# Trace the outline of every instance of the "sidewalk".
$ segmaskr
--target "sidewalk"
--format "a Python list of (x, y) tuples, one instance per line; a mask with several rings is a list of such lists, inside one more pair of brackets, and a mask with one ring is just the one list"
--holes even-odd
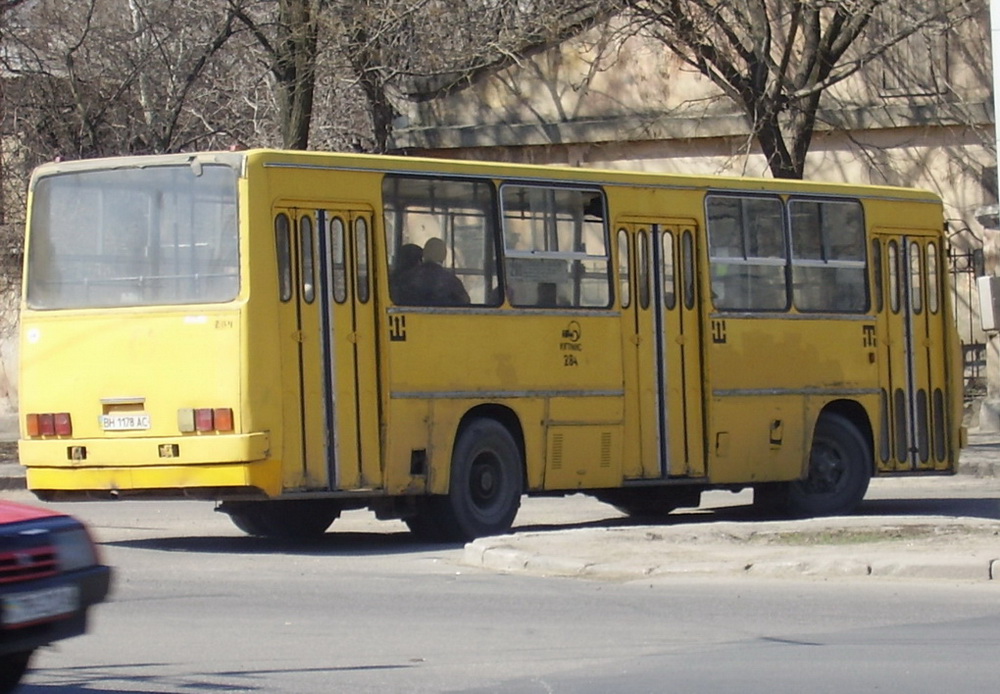
[[(658, 525), (578, 528), (548, 532), (524, 532), (475, 540), (464, 547), (463, 564), (504, 572), (618, 581), (657, 581), (680, 577), (716, 577), (720, 576), (846, 578), (905, 578), (985, 581), (1000, 580), (1000, 499), (996, 500), (996, 513), (984, 518), (936, 516), (860, 516), (772, 521), (754, 520), (663, 523)], [(958, 477), (989, 479), (990, 487), (1000, 475), (1000, 433), (973, 433), (961, 456)]]

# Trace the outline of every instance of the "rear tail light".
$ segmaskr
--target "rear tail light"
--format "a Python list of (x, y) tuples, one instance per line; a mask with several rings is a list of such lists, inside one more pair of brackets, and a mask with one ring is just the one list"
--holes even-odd
[(195, 429), (200, 432), (209, 432), (214, 430), (213, 410), (209, 409), (195, 409)]
[(215, 430), (223, 432), (230, 432), (234, 430), (233, 419), (233, 413), (231, 408), (217, 408), (213, 411), (213, 415)]
[(26, 432), (29, 437), (56, 436), (72, 436), (73, 432), (71, 417), (69, 413), (31, 413), (26, 415)]
[(72, 425), (71, 418), (69, 413), (58, 413), (53, 415), (55, 432), (58, 436), (72, 436)]
[(178, 428), (183, 433), (191, 433), (230, 432), (234, 431), (234, 417), (232, 408), (183, 408), (178, 410)]

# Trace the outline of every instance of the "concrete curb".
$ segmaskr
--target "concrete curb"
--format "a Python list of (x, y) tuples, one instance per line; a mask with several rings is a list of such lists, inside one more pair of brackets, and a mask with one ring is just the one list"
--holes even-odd
[[(928, 517), (886, 520), (880, 517), (849, 517), (798, 521), (712, 522), (704, 525), (632, 526), (625, 528), (588, 528), (554, 532), (530, 532), (475, 540), (464, 547), (462, 564), (507, 573), (613, 581), (627, 581), (716, 576), (767, 578), (902, 578), (927, 580), (1000, 581), (1000, 521)], [(838, 532), (848, 529), (866, 535), (885, 534), (887, 530), (911, 529), (913, 540), (883, 540), (812, 545), (775, 542), (765, 538), (787, 534)]]

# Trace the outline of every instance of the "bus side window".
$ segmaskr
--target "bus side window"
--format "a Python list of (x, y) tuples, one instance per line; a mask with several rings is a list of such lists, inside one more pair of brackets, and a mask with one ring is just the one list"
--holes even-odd
[(696, 284), (695, 263), (693, 239), (693, 233), (689, 228), (683, 231), (681, 252), (682, 254), (683, 288), (684, 292), (683, 297), (684, 305), (686, 309), (693, 309), (695, 305), (695, 294)]
[(611, 273), (604, 196), (600, 189), (506, 183), (500, 189), (501, 211), (508, 299), (513, 306), (528, 307), (606, 308), (611, 298)]
[(881, 313), (884, 307), (884, 281), (882, 259), (882, 248), (879, 239), (872, 240), (871, 255), (871, 262), (873, 271), (876, 312)]
[(804, 312), (834, 312), (861, 313), (868, 309), (868, 299), (865, 254), (865, 227), (862, 205), (856, 200), (821, 200), (793, 199), (788, 204), (791, 239), (791, 275), (795, 308)]
[(315, 299), (315, 266), (313, 246), (313, 227), (312, 218), (307, 215), (299, 219), (301, 264), (302, 297), (305, 302), (311, 304)]
[(886, 249), (887, 255), (887, 264), (889, 275), (889, 294), (890, 310), (894, 313), (898, 313), (900, 309), (900, 285), (899, 260), (898, 246), (896, 240), (890, 240), (887, 245)]
[(674, 248), (674, 238), (673, 233), (669, 231), (665, 231), (661, 237), (662, 249), (662, 267), (664, 304), (667, 309), (674, 309), (676, 305), (676, 288), (675, 271)]
[(623, 229), (618, 230), (618, 245), (620, 296), (620, 304), (622, 308), (627, 308), (631, 305), (630, 278), (629, 268), (630, 264), (629, 249), (629, 242), (627, 230)]
[(330, 235), (331, 245), (330, 252), (332, 259), (333, 299), (339, 304), (345, 303), (347, 296), (345, 224), (340, 217), (333, 217), (330, 222)]
[(642, 309), (648, 309), (650, 304), (650, 257), (648, 243), (648, 235), (645, 229), (639, 231), (637, 238), (636, 261), (636, 269), (637, 297), (639, 304)]
[(712, 194), (706, 197), (706, 207), (713, 299), (716, 308), (723, 310), (786, 311), (789, 304), (786, 269), (788, 258), (784, 229), (784, 207), (781, 198), (770, 196), (745, 196)]
[(291, 255), (290, 221), (286, 214), (280, 212), (275, 219), (275, 236), (279, 293), (279, 297), (282, 302), (291, 301), (293, 289)]
[(940, 283), (938, 275), (938, 268), (937, 245), (932, 242), (927, 245), (927, 301), (929, 310), (933, 315), (938, 312), (940, 305)]
[(420, 306), (499, 306), (502, 298), (499, 291), (494, 187), (489, 181), (433, 178), (387, 174), (382, 183), (385, 234), (388, 265), (392, 270), (390, 281), (390, 299), (397, 305)]
[(922, 313), (923, 305), (922, 258), (921, 254), (922, 252), (921, 246), (917, 243), (913, 243), (909, 246), (910, 254), (909, 271), (910, 283), (910, 305), (914, 313), (918, 314)]
[(368, 225), (365, 217), (356, 218), (354, 227), (355, 233), (357, 265), (357, 299), (362, 303), (367, 303), (370, 294), (369, 283)]

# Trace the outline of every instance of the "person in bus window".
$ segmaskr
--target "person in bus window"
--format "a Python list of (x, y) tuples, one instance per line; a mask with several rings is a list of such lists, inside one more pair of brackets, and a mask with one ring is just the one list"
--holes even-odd
[(408, 243), (401, 246), (396, 255), (395, 266), (390, 276), (390, 290), (392, 300), (399, 305), (412, 305), (420, 303), (420, 295), (416, 270), (420, 267), (423, 256), (423, 249), (417, 244)]
[(424, 245), (422, 263), (413, 272), (414, 283), (419, 286), (421, 295), (419, 303), (424, 305), (443, 306), (469, 305), (470, 298), (461, 280), (443, 266), (447, 253), (447, 247), (440, 238), (432, 237)]

